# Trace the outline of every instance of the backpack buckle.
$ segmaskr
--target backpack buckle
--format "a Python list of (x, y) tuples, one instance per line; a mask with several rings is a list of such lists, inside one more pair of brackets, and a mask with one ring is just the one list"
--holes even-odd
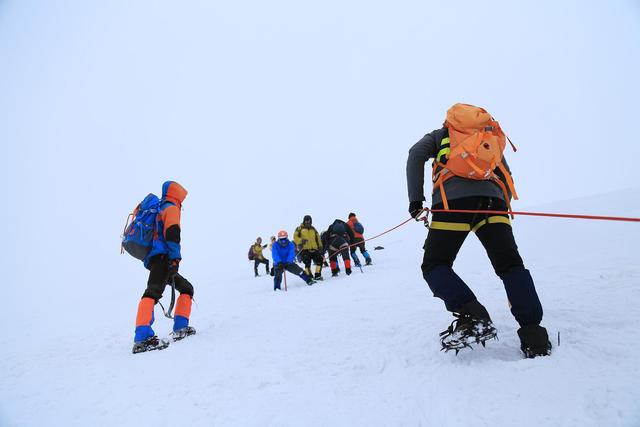
[(488, 125), (490, 126), (486, 126), (484, 129), (485, 132), (490, 132), (494, 130), (494, 126)]

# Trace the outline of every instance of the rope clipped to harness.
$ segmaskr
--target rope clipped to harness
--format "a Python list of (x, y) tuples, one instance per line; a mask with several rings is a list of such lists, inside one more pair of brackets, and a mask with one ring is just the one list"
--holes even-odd
[[(509, 210), (503, 211), (485, 210), (445, 209), (436, 209), (424, 208), (423, 211), (433, 213), (437, 212), (444, 213), (463, 213), (484, 214), (507, 215), (514, 216), (514, 215), (547, 217), (577, 219), (598, 220), (614, 221), (640, 222), (640, 218), (628, 217), (606, 216), (575, 214), (550, 213), (540, 212), (535, 212), (515, 211)], [(417, 217), (415, 221), (425, 221), (426, 215), (423, 217)]]

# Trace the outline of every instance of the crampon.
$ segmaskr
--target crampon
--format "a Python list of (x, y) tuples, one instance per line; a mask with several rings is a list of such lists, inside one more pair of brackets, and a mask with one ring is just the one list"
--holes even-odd
[(439, 334), (442, 347), (441, 350), (446, 352), (454, 350), (457, 356), (458, 352), (465, 348), (473, 349), (472, 344), (481, 344), (484, 348), (486, 341), (493, 339), (497, 339), (497, 332), (490, 319), (473, 319), (470, 315), (453, 313), (456, 318), (447, 329)]
[(179, 341), (187, 337), (188, 336), (195, 335), (196, 333), (196, 329), (190, 326), (186, 326), (176, 331), (174, 331), (170, 334), (172, 337), (174, 342)]

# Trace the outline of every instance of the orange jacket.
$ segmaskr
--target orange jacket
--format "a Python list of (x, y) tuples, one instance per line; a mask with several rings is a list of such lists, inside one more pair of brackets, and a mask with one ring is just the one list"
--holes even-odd
[(355, 230), (355, 225), (357, 221), (358, 223), (357, 217), (354, 216), (349, 219), (347, 223), (352, 230), (356, 239), (364, 239), (363, 234), (359, 233)]

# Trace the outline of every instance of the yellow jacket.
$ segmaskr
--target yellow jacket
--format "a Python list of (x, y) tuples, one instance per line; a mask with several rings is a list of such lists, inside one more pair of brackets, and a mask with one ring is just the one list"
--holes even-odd
[[(256, 259), (264, 260), (265, 258), (263, 254), (263, 245), (257, 244), (259, 243), (254, 243), (253, 247), (254, 257)], [(265, 245), (264, 245), (265, 247), (267, 246)]]
[[(297, 227), (294, 233), (294, 242), (297, 246), (299, 250), (322, 250), (322, 245), (321, 240), (319, 234), (316, 229), (312, 225), (310, 228), (306, 228), (302, 223), (301, 225)], [(304, 246), (301, 246), (303, 240), (306, 240)]]

